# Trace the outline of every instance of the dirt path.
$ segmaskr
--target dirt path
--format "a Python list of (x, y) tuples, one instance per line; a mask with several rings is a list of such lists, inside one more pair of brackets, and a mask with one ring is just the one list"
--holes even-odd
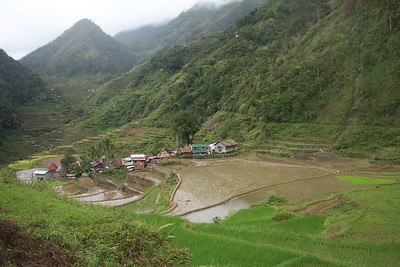
[(52, 163), (54, 162), (57, 166), (59, 166), (61, 161), (62, 157), (55, 157), (53, 158), (48, 158), (42, 159), (38, 161), (38, 165), (41, 167), (46, 168)]
[(312, 204), (303, 209), (297, 211), (297, 213), (301, 215), (312, 214), (319, 214), (324, 213), (329, 210), (337, 206), (341, 202), (341, 198), (338, 196), (330, 200), (322, 201)]

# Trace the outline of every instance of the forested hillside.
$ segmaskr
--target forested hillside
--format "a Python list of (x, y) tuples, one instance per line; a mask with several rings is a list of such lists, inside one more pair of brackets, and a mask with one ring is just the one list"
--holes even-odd
[(42, 76), (45, 79), (61, 90), (64, 96), (73, 103), (79, 103), (88, 94), (87, 91), (92, 90), (106, 82), (112, 78), (116, 77), (129, 70), (133, 65), (135, 61), (131, 52), (122, 44), (118, 42), (102, 31), (100, 27), (93, 22), (87, 19), (83, 19), (75, 24), (56, 39), (55, 40), (32, 52), (20, 60), (21, 63)]
[(113, 37), (119, 41), (128, 45), (134, 53), (139, 62), (147, 60), (152, 55), (163, 48), (173, 45), (177, 43), (185, 44), (202, 36), (209, 33), (223, 30), (231, 26), (242, 16), (257, 7), (267, 2), (266, 0), (247, 0), (243, 1), (235, 1), (222, 6), (217, 6), (211, 2), (201, 2), (197, 4), (190, 9), (181, 13), (178, 17), (163, 25), (147, 25), (135, 30), (120, 32)]
[(47, 76), (72, 77), (87, 74), (102, 74), (108, 77), (115, 76), (129, 70), (133, 63), (133, 57), (124, 46), (121, 45), (106, 34), (98, 26), (88, 19), (83, 19), (75, 24), (52, 42), (32, 52), (20, 60), (21, 63), (42, 75)]
[(0, 49), (0, 136), (3, 129), (13, 129), (17, 128), (20, 122), (18, 115), (19, 106), (41, 100), (47, 97), (50, 91), (49, 87), (45, 83), (41, 78), (6, 54), (4, 50)]
[(197, 137), (230, 135), (240, 140), (264, 140), (285, 134), (289, 138), (312, 139), (316, 136), (336, 149), (369, 150), (377, 151), (383, 149), (395, 154), (399, 147), (400, 105), (400, 76), (398, 70), (400, 59), (399, 51), (400, 43), (400, 4), (396, 1), (379, 1), (371, 0), (355, 1), (325, 0), (303, 1), (299, 0), (287, 1), (275, 0), (268, 3), (240, 19), (235, 25), (224, 32), (211, 34), (189, 44), (170, 47), (157, 54), (149, 62), (106, 84), (85, 103), (89, 108), (87, 123), (95, 127), (107, 128), (120, 126), (132, 121), (149, 117), (154, 125), (168, 127), (184, 117), (195, 122), (191, 124), (194, 132), (200, 129), (200, 125), (206, 126)]
[[(37, 75), (6, 54), (4, 50), (0, 49), (0, 164), (22, 156), (28, 151), (32, 152), (38, 149), (33, 144), (26, 141), (29, 137), (21, 135), (34, 128), (28, 126), (25, 122), (29, 122), (30, 126), (41, 124), (35, 130), (39, 129), (43, 130), (49, 126), (40, 114), (49, 111), (42, 108), (45, 106), (51, 106), (61, 109), (62, 101), (58, 100), (58, 93), (47, 84)], [(51, 113), (59, 115), (59, 110)], [(58, 117), (59, 122), (64, 118)], [(35, 107), (34, 112), (31, 107)]]

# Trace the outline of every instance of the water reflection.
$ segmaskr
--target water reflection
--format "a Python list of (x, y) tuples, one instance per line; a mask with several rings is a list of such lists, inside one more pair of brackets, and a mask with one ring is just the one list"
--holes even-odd
[(267, 189), (261, 189), (261, 190), (242, 196), (233, 199), (223, 204), (203, 210), (202, 211), (194, 212), (183, 217), (190, 221), (196, 223), (208, 223), (213, 222), (213, 218), (217, 217), (217, 216), (223, 219), (233, 212), (242, 209), (249, 208), (253, 204), (259, 201), (266, 199), (270, 195)]

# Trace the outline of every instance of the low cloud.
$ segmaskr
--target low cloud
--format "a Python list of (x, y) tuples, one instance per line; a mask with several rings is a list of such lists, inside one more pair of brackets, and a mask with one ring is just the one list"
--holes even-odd
[[(114, 35), (120, 31), (137, 28), (147, 24), (162, 23), (177, 16), (183, 11), (188, 9), (196, 4), (198, 0), (175, 0), (170, 1), (152, 0), (143, 1), (119, 0), (114, 1), (104, 0), (61, 0), (57, 1), (49, 0), (3, 0), (1, 5), (0, 14), (0, 48), (4, 49), (7, 53), (15, 59), (19, 59), (29, 53), (55, 39), (76, 22), (84, 18), (90, 19), (102, 28), (107, 34)], [(236, 0), (210, 0), (217, 5), (222, 5)]]

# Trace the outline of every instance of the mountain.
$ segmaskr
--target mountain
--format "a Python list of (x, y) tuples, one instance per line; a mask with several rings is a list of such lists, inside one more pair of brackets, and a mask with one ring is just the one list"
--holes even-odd
[(116, 76), (130, 69), (134, 60), (132, 56), (126, 48), (117, 42), (110, 36), (103, 32), (99, 26), (87, 19), (83, 19), (75, 24), (56, 39), (48, 44), (32, 52), (20, 60), (22, 64), (42, 75), (47, 76), (71, 77), (85, 75), (95, 75), (102, 74), (108, 76)]
[(120, 32), (113, 37), (119, 41), (128, 45), (132, 50), (140, 62), (147, 59), (156, 52), (163, 48), (173, 45), (178, 42), (181, 43), (187, 43), (209, 33), (223, 30), (233, 25), (237, 19), (257, 7), (267, 2), (267, 0), (247, 0), (243, 1), (235, 1), (222, 6), (217, 6), (213, 3), (209, 2), (200, 2), (188, 10), (181, 13), (178, 17), (163, 25), (158, 26), (152, 25), (147, 25), (135, 30)]
[(6, 54), (4, 50), (0, 49), (0, 126), (0, 134), (2, 129), (14, 129), (18, 127), (20, 118), (18, 116), (18, 107), (30, 103), (37, 101), (40, 99), (46, 98), (50, 91), (48, 85), (37, 75)]
[[(85, 92), (89, 89), (93, 89), (107, 81), (129, 70), (132, 66), (135, 60), (131, 52), (122, 44), (116, 41), (110, 36), (103, 32), (99, 26), (87, 19), (83, 19), (75, 24), (52, 42), (32, 52), (20, 60), (22, 64), (34, 71), (59, 88), (68, 96), (72, 97), (73, 102), (79, 102), (79, 98), (74, 98), (73, 94), (83, 94), (79, 90)], [(78, 92), (74, 91), (74, 86), (78, 88)], [(67, 92), (70, 90), (74, 92)]]
[[(38, 131), (46, 130), (50, 124), (46, 125), (47, 117), (41, 116), (39, 111), (49, 113), (48, 110), (43, 108), (52, 106), (58, 110), (50, 112), (58, 115), (62, 108), (58, 99), (57, 92), (53, 89), (36, 74), (6, 54), (4, 50), (0, 49), (0, 164), (23, 156), (38, 149), (31, 143), (26, 141), (30, 136), (21, 136), (28, 133), (28, 131), (33, 130), (30, 134), (37, 135)], [(27, 123), (31, 126), (41, 126), (35, 128), (27, 127)]]
[(243, 17), (231, 28), (222, 33), (215, 33), (185, 45), (178, 44), (159, 53), (147, 63), (106, 84), (85, 102), (88, 107), (86, 125), (103, 128), (118, 127), (130, 122), (146, 119), (151, 125), (169, 128), (175, 121), (189, 118), (197, 122), (189, 125), (196, 125), (197, 139), (210, 139), (226, 136), (232, 137), (244, 143), (262, 144), (271, 139), (286, 139), (302, 142), (324, 143), (331, 149), (355, 155), (360, 151), (369, 151), (368, 155), (378, 158), (397, 158), (400, 151), (399, 137), (400, 133), (400, 78), (398, 74), (400, 38), (400, 3), (393, 1), (346, 1), (332, 0), (308, 1), (296, 0), (288, 1), (274, 0)]

